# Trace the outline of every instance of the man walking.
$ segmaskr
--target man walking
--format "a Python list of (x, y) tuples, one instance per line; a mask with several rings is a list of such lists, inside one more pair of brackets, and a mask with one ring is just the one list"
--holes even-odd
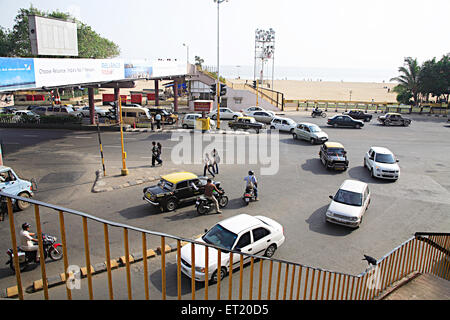
[(218, 163), (220, 163), (220, 157), (216, 149), (214, 148), (211, 155), (212, 155), (213, 168), (213, 172), (216, 174), (220, 173), (219, 172), (218, 167)]
[[(202, 176), (206, 176), (206, 171), (208, 170), (209, 174), (210, 173), (214, 178), (215, 176), (214, 172), (212, 172), (211, 171), (212, 166), (212, 162), (210, 158), (208, 153), (205, 154), (204, 163), (204, 175)], [(214, 171), (214, 169), (212, 170)]]
[(163, 161), (161, 159), (162, 150), (162, 146), (160, 142), (158, 142), (157, 145), (158, 152), (157, 153), (157, 159), (156, 159), (161, 166)]
[(155, 167), (155, 163), (157, 160), (158, 164), (160, 164), (163, 162), (158, 158), (159, 156), (159, 148), (157, 146), (155, 141), (153, 141), (152, 144), (152, 167)]
[(160, 128), (161, 130), (161, 114), (157, 113), (155, 117), (156, 122), (157, 126), (158, 131)]

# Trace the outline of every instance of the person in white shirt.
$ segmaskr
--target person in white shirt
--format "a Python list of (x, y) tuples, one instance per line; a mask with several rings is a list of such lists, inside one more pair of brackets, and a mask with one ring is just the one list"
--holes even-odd
[(33, 238), (36, 234), (29, 231), (31, 225), (25, 222), (22, 226), (22, 230), (20, 231), (20, 235), (21, 243), (20, 248), (21, 250), (30, 252), (32, 251), (36, 251), (36, 264), (37, 262), (38, 264), (40, 255), (39, 254), (39, 246), (34, 243), (38, 243), (38, 239)]
[(161, 114), (157, 113), (155, 117), (156, 122), (157, 126), (157, 129), (161, 129), (161, 118), (162, 120)]
[(213, 173), (210, 169), (212, 166), (212, 162), (210, 158), (208, 153), (205, 154), (204, 165), (204, 176), (206, 176), (206, 171), (208, 170), (209, 173), (214, 177), (215, 177), (214, 172)]
[(212, 156), (213, 167), (213, 171), (216, 175), (217, 174), (219, 173), (218, 166), (219, 162), (220, 164), (220, 157), (217, 150), (214, 148), (211, 154)]

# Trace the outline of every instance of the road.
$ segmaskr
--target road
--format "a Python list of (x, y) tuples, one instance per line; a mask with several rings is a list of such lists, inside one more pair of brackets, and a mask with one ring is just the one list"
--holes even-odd
[[(346, 172), (336, 173), (325, 170), (318, 158), (319, 146), (312, 146), (308, 142), (294, 141), (289, 134), (279, 133), (280, 169), (275, 175), (259, 175), (262, 164), (222, 164), (218, 176), (231, 201), (222, 215), (198, 216), (193, 206), (185, 206), (169, 213), (162, 213), (141, 200), (143, 185), (97, 194), (91, 193), (96, 171), (101, 168), (96, 132), (81, 132), (61, 130), (30, 130), (0, 129), (0, 133), (5, 147), (5, 164), (13, 167), (24, 177), (37, 179), (39, 188), (35, 198), (54, 204), (81, 211), (113, 221), (151, 230), (191, 238), (222, 219), (241, 213), (268, 216), (283, 224), (287, 242), (276, 252), (275, 257), (315, 267), (354, 274), (364, 272), (366, 265), (362, 260), (363, 253), (379, 258), (412, 236), (416, 231), (448, 232), (450, 224), (450, 144), (450, 129), (442, 119), (417, 118), (410, 127), (382, 127), (373, 121), (360, 130), (326, 127), (326, 119), (313, 119), (304, 113), (287, 113), (293, 120), (316, 123), (328, 133), (331, 141), (341, 142), (348, 152), (350, 167)], [(334, 194), (345, 179), (361, 180), (369, 184), (372, 194), (372, 202), (360, 228), (354, 230), (324, 222), (324, 215), (330, 200), (328, 196)], [(178, 143), (170, 140), (171, 134), (125, 133), (128, 169), (148, 167), (150, 175), (150, 143), (154, 140), (162, 142), (164, 164), (171, 167), (171, 151)], [(363, 157), (371, 146), (384, 146), (393, 151), (400, 161), (401, 177), (396, 183), (372, 179), (363, 166)], [(85, 265), (81, 218), (66, 216), (69, 264)], [(119, 175), (121, 166), (120, 137), (118, 133), (109, 132), (102, 135), (107, 171)], [(243, 208), (241, 198), (244, 186), (243, 178), (251, 167), (259, 178), (260, 201)], [(92, 264), (104, 261), (103, 225), (89, 223), (89, 236)], [(42, 208), (41, 215), (44, 232), (60, 236), (57, 213)], [(110, 230), (111, 257), (124, 256), (122, 230)], [(0, 257), (0, 287), (4, 288), (15, 284), (15, 278), (5, 264), (6, 254)], [(0, 252), (5, 252), (10, 246), (9, 225), (1, 222)], [(16, 227), (26, 221), (34, 223), (34, 212), (32, 208), (15, 215)], [(130, 232), (130, 252), (141, 252), (141, 235)], [(41, 277), (39, 268), (22, 273), (24, 283), (29, 283)], [(47, 263), (48, 275), (63, 272), (62, 262)], [(202, 164), (180, 165), (180, 169), (202, 174)], [(159, 247), (159, 238), (149, 237), (148, 248)], [(238, 152), (249, 154), (250, 143), (238, 146)], [(167, 277), (175, 277), (172, 269)], [(121, 298), (127, 298), (124, 291)], [(255, 136), (252, 132), (247, 138)]]

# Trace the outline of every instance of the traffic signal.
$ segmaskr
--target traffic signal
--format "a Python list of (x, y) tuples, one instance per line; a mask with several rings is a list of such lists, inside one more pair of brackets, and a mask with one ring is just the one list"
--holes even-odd
[(119, 120), (118, 113), (118, 107), (116, 103), (114, 102), (110, 102), (109, 105), (111, 106), (108, 111), (108, 118), (112, 120)]
[(226, 95), (227, 92), (227, 88), (225, 84), (220, 84), (220, 96), (222, 96)]
[(256, 80), (253, 80), (252, 86), (255, 90), (256, 88)]
[(210, 86), (210, 93), (213, 97), (214, 96), (217, 94), (216, 89), (216, 84), (214, 84)]

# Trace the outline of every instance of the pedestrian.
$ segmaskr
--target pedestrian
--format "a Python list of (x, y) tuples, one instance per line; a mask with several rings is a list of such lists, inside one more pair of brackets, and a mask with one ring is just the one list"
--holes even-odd
[(155, 167), (155, 162), (159, 162), (157, 163), (160, 164), (163, 162), (159, 159), (159, 150), (157, 146), (155, 141), (153, 141), (152, 144), (152, 167)]
[(214, 148), (211, 154), (212, 155), (213, 167), (213, 172), (216, 174), (220, 173), (219, 172), (218, 165), (220, 162), (220, 157), (217, 150)]
[(157, 113), (155, 117), (156, 122), (157, 126), (158, 131), (160, 128), (161, 130), (161, 114)]
[(205, 154), (204, 165), (204, 175), (202, 176), (206, 176), (206, 171), (208, 170), (209, 174), (210, 173), (214, 178), (215, 176), (214, 172), (211, 172), (212, 164), (212, 162), (210, 158), (208, 153)]
[(162, 150), (162, 146), (160, 142), (158, 142), (157, 145), (158, 152), (157, 156), (157, 160), (160, 165), (162, 165), (163, 160), (162, 162), (161, 158)]
[(155, 120), (153, 115), (150, 115), (151, 129), (153, 132), (154, 130), (154, 128)]

